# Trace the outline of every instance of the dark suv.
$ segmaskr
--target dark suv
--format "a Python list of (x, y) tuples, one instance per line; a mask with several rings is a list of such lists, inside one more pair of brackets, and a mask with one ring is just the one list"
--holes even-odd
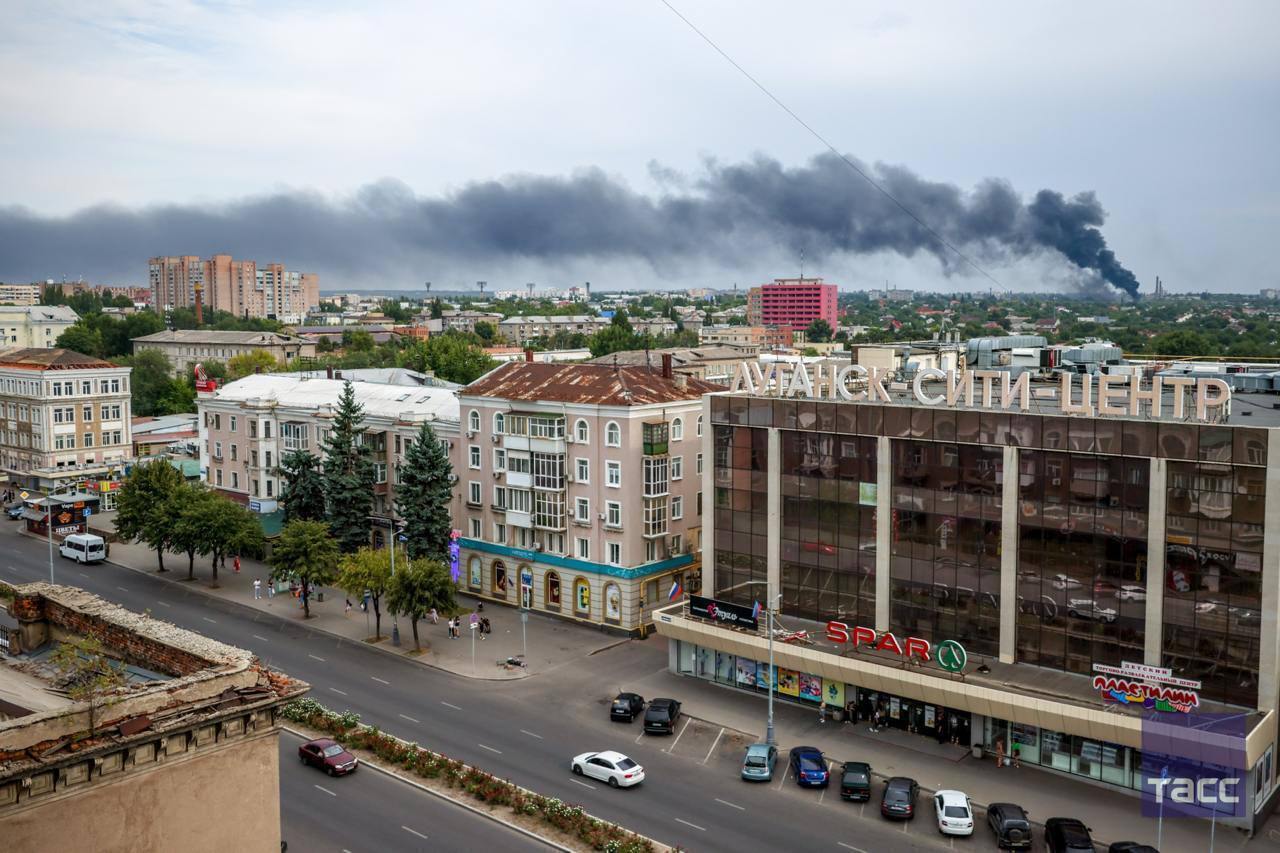
[(871, 794), (871, 769), (868, 763), (861, 762), (845, 762), (842, 769), (840, 784), (840, 795), (842, 799), (856, 801), (868, 801)]
[(1032, 845), (1031, 826), (1026, 811), (1017, 805), (1008, 803), (993, 803), (987, 809), (987, 822), (997, 841), (998, 849), (1031, 849)]
[(1045, 823), (1045, 837), (1046, 847), (1049, 853), (1095, 853), (1095, 848), (1092, 841), (1089, 828), (1079, 820), (1072, 818), (1049, 818)]
[(918, 790), (918, 785), (915, 780), (907, 777), (894, 777), (886, 781), (886, 786), (882, 796), (881, 810), (883, 817), (910, 820), (914, 818), (914, 807)]
[(644, 716), (643, 726), (645, 733), (662, 734), (672, 734), (680, 712), (680, 704), (677, 700), (666, 698), (656, 698), (650, 702)]
[(610, 720), (622, 720), (630, 723), (645, 707), (644, 699), (637, 694), (629, 692), (621, 692), (613, 699), (610, 709)]

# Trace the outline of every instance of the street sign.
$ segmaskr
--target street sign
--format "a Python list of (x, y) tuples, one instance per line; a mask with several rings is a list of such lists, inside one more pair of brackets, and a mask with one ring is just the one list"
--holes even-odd
[(522, 610), (520, 613), (522, 623), (527, 623), (528, 619), (528, 611)]
[(82, 513), (85, 518), (90, 517), (93, 513), (92, 508), (85, 508)]
[(478, 614), (472, 613), (469, 618), (470, 625), (473, 627), (479, 623), (479, 619)]
[(29, 492), (28, 492), (24, 490), (19, 493), (19, 497), (25, 500), (29, 497)]

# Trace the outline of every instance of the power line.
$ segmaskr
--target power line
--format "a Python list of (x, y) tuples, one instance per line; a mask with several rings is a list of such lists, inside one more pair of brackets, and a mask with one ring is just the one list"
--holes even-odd
[(1003, 284), (924, 221), (876, 180), (836, 148), (830, 142), (775, 95), (678, 10), (667, 0), (658, 0), (767, 97), (851, 169), (937, 240), (977, 272), (1003, 289)]

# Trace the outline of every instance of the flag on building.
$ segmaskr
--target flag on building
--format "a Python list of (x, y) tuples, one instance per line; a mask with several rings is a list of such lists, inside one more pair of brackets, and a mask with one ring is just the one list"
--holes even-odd
[(682, 593), (682, 588), (678, 579), (674, 579), (669, 592), (669, 600), (675, 601)]
[(753, 619), (758, 619), (759, 614), (762, 608), (758, 600), (753, 603), (752, 616)]

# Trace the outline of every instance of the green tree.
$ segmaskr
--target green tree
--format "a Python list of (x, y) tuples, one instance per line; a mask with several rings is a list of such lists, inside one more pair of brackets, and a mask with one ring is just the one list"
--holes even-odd
[[(368, 593), (374, 611), (375, 623), (375, 640), (381, 639), (380, 626), (380, 603), (388, 588), (392, 577), (390, 553), (386, 549), (365, 547), (342, 557), (336, 584), (350, 595), (361, 597)], [(402, 555), (403, 561), (400, 565), (407, 565), (410, 561)]]
[(494, 325), (487, 321), (477, 321), (474, 326), (474, 332), (481, 341), (484, 346), (492, 346), (494, 341), (497, 336), (497, 331)]
[(200, 363), (209, 379), (222, 380), (227, 378), (228, 372), (226, 364), (217, 360), (207, 360)]
[(100, 641), (95, 636), (85, 636), (69, 642), (61, 641), (49, 660), (59, 675), (59, 685), (72, 700), (87, 702), (89, 715), (89, 737), (93, 737), (96, 733), (99, 710), (108, 703), (107, 698), (125, 683), (123, 667), (115, 663), (107, 654)]
[(297, 450), (288, 454), (281, 459), (278, 471), (284, 481), (279, 497), (284, 513), (285, 522), (296, 520), (324, 520), (326, 516), (324, 485), (319, 459), (305, 450)]
[(1181, 330), (1160, 333), (1151, 338), (1146, 347), (1147, 352), (1158, 355), (1183, 356), (1202, 356), (1214, 354), (1217, 349), (1210, 339), (1200, 332)]
[(270, 352), (260, 349), (250, 351), (232, 356), (227, 363), (227, 369), (230, 379), (234, 380), (258, 373), (272, 372), (279, 369), (279, 364), (275, 358)]
[(451, 614), (457, 609), (454, 597), (455, 588), (448, 567), (442, 562), (435, 560), (412, 560), (402, 569), (398, 569), (389, 586), (387, 598), (390, 610), (410, 619), (414, 641), (415, 650), (420, 650), (418, 623), (434, 608), (440, 613)]
[(418, 435), (407, 450), (400, 472), (401, 483), (396, 492), (396, 510), (404, 521), (409, 555), (415, 558), (428, 558), (443, 561), (447, 559), (452, 526), (451, 513), (452, 488), (450, 482), (452, 467), (446, 452), (429, 423), (423, 422)]
[(417, 371), (430, 372), (444, 380), (461, 384), (469, 384), (496, 367), (497, 363), (466, 335), (450, 331), (411, 344), (401, 355), (401, 365)]
[(325, 447), (323, 478), (327, 516), (333, 536), (340, 542), (343, 552), (353, 552), (369, 542), (369, 522), (375, 473), (370, 449), (363, 441), (363, 409), (356, 401), (352, 383), (348, 381), (344, 385)]
[(130, 378), (132, 391), (131, 396), (133, 413), (138, 416), (151, 416), (194, 411), (194, 388), (188, 380), (175, 378), (172, 364), (164, 354), (155, 350), (144, 350), (133, 356), (116, 359), (116, 363), (132, 367), (133, 371)]
[(443, 311), (444, 309), (440, 299), (437, 297), (432, 301), (430, 311), (430, 317), (433, 319), (441, 319), (443, 316)]
[(55, 346), (71, 350), (82, 354), (99, 358), (103, 357), (103, 338), (101, 332), (84, 321), (79, 321), (66, 329), (61, 333), (55, 342)]
[(170, 521), (169, 547), (188, 556), (188, 580), (194, 580), (194, 561), (197, 554), (203, 554), (206, 543), (205, 530), (207, 517), (213, 510), (214, 501), (222, 499), (205, 489), (204, 484), (184, 483), (182, 487), (172, 492), (167, 503), (166, 514)]
[(342, 334), (342, 343), (344, 348), (352, 352), (372, 352), (375, 347), (374, 339), (368, 331), (363, 329), (345, 329)]
[(164, 555), (171, 542), (171, 518), (168, 514), (171, 496), (186, 485), (183, 476), (167, 459), (158, 459), (135, 466), (118, 493), (115, 527), (118, 536), (126, 542), (143, 542), (156, 551), (159, 572), (165, 572)]
[(247, 508), (233, 501), (215, 494), (210, 494), (211, 500), (206, 502), (203, 514), (199, 547), (201, 555), (211, 556), (212, 586), (217, 587), (219, 566), (227, 554), (256, 556), (263, 551), (263, 532), (257, 516)]
[(821, 343), (831, 341), (833, 336), (833, 330), (831, 326), (825, 319), (817, 318), (811, 322), (807, 328), (805, 333), (807, 341), (813, 343)]
[(339, 546), (323, 522), (306, 520), (297, 520), (286, 524), (274, 547), (271, 557), (272, 574), (270, 580), (282, 579), (296, 582), (301, 588), (301, 598), (304, 609), (304, 618), (310, 618), (309, 606), (311, 590), (315, 587), (332, 584), (336, 578), (339, 559)]
[(591, 337), (588, 345), (594, 358), (617, 352), (640, 348), (643, 339), (634, 332), (625, 310), (619, 308), (612, 318), (610, 324)]

